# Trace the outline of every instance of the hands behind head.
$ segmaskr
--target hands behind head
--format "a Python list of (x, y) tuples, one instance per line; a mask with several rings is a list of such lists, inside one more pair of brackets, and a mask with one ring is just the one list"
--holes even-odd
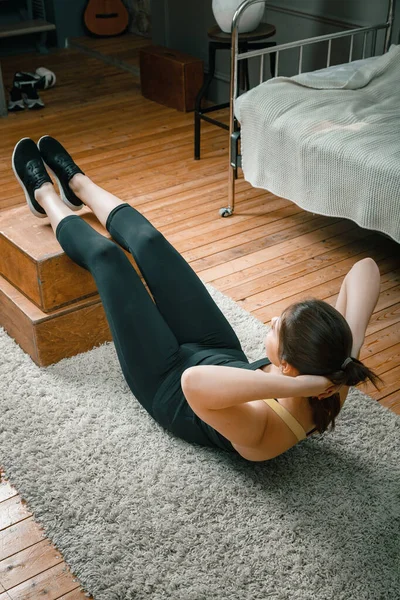
[(301, 391), (299, 395), (307, 397), (316, 397), (320, 400), (327, 398), (340, 391), (344, 384), (337, 385), (325, 377), (316, 375), (300, 375), (296, 377), (296, 381), (299, 383), (299, 387)]

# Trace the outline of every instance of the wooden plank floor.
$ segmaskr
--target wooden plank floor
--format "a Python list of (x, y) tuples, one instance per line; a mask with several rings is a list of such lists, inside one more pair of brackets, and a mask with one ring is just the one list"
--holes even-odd
[[(258, 189), (253, 189), (242, 179), (238, 180), (237, 213), (229, 219), (220, 219), (217, 210), (227, 204), (227, 132), (206, 123), (202, 128), (202, 160), (193, 161), (193, 114), (179, 113), (143, 99), (138, 81), (128, 72), (71, 49), (40, 56), (27, 56), (2, 59), (5, 84), (10, 85), (16, 70), (31, 70), (44, 65), (57, 73), (57, 86), (40, 93), (47, 107), (39, 112), (25, 111), (0, 120), (0, 211), (26, 202), (13, 174), (10, 162), (13, 146), (21, 137), (28, 136), (36, 140), (44, 134), (55, 135), (65, 144), (79, 164), (96, 182), (137, 207), (166, 235), (203, 279), (216, 287), (266, 323), (292, 301), (310, 294), (334, 302), (344, 275), (356, 260), (371, 255), (379, 264), (382, 275), (382, 294), (368, 330), (362, 358), (384, 378), (385, 385), (379, 392), (367, 387), (367, 391), (383, 405), (400, 415), (400, 247), (383, 236), (364, 230), (348, 221), (309, 214), (288, 201)], [(25, 600), (37, 598), (77, 600), (85, 597), (78, 582), (69, 571), (61, 555), (45, 537), (14, 488), (4, 480), (0, 487), (0, 600)], [(128, 50), (117, 37), (113, 43), (109, 39), (100, 50), (127, 59)], [(141, 41), (128, 42), (138, 47)]]
[(85, 37), (73, 38), (69, 39), (69, 47), (80, 50), (88, 55), (124, 69), (138, 76), (140, 75), (139, 62), (139, 49), (152, 44), (151, 39), (126, 33), (120, 36), (107, 38)]

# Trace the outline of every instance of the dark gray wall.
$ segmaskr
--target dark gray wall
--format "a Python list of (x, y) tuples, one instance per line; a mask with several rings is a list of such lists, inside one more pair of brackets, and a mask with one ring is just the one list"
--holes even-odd
[(50, 38), (59, 47), (65, 47), (66, 38), (71, 37), (79, 37), (86, 34), (83, 19), (83, 15), (87, 4), (87, 0), (45, 0), (46, 14), (48, 20), (56, 25), (56, 33)]
[(212, 0), (196, 2), (184, 0), (151, 0), (152, 26), (153, 33), (152, 37), (154, 44), (164, 45), (191, 54), (196, 57), (206, 59), (207, 57), (207, 29), (211, 26), (216, 24), (211, 8)]

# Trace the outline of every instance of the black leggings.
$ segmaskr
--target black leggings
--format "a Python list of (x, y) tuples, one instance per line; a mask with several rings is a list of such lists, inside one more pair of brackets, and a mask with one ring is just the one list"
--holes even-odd
[[(97, 232), (78, 215), (65, 217), (57, 226), (56, 237), (67, 255), (80, 266), (90, 271), (95, 280), (110, 328), (124, 376), (131, 390), (143, 407), (164, 426), (186, 440), (205, 445), (233, 448), (228, 441), (198, 419), (184, 399), (180, 384), (180, 375), (189, 364), (198, 364), (206, 349), (209, 354), (227, 348), (232, 360), (248, 363), (235, 332), (206, 289), (204, 285), (185, 260), (150, 222), (129, 204), (121, 204), (111, 211), (105, 227), (117, 242), (132, 254), (154, 298), (153, 302), (137, 273), (120, 247)], [(162, 385), (165, 393), (175, 397), (175, 405), (181, 409), (174, 419), (157, 418), (159, 408), (153, 404)], [(209, 434), (203, 439), (199, 431), (189, 431), (192, 426), (213, 433), (211, 443)], [(167, 407), (169, 399), (164, 397), (161, 402)], [(176, 404), (177, 393), (181, 398)]]

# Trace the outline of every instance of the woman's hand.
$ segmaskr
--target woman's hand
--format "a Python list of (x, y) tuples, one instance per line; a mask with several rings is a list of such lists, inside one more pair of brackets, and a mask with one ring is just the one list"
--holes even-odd
[(300, 384), (301, 394), (303, 396), (310, 397), (317, 397), (321, 400), (330, 396), (337, 392), (341, 389), (342, 385), (336, 385), (324, 376), (312, 375), (300, 375), (296, 377), (296, 381)]

